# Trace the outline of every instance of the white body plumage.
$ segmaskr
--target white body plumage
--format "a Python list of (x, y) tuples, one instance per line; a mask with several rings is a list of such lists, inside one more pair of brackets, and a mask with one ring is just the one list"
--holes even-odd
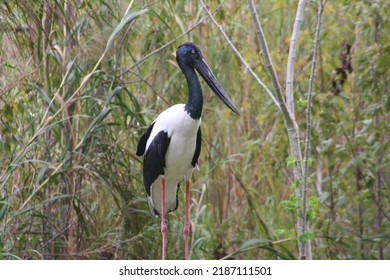
[(153, 128), (146, 144), (146, 153), (154, 138), (158, 135), (160, 131), (166, 132), (170, 142), (165, 157), (165, 163), (164, 174), (155, 180), (150, 188), (150, 196), (148, 196), (148, 201), (151, 208), (151, 213), (153, 208), (161, 213), (161, 177), (165, 178), (165, 212), (167, 213), (177, 208), (177, 192), (178, 184), (185, 179), (189, 180), (192, 174), (194, 168), (192, 162), (196, 148), (196, 143), (197, 133), (202, 119), (193, 119), (185, 110), (185, 104), (177, 104), (164, 111), (155, 119)]

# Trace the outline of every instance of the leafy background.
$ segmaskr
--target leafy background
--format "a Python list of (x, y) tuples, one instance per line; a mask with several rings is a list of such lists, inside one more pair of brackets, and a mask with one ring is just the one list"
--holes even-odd
[[(194, 172), (191, 194), (191, 259), (297, 259), (296, 201), (287, 134), (280, 113), (235, 56), (197, 1), (184, 1), (58, 0), (54, 1), (1, 1), (0, 9), (0, 259), (160, 259), (160, 221), (150, 215), (142, 186), (141, 161), (135, 154), (137, 141), (149, 123), (166, 107), (186, 100), (186, 84), (174, 58), (176, 47), (186, 41), (193, 41), (200, 46), (208, 63), (241, 112), (240, 118), (234, 115), (220, 103), (204, 84), (203, 143), (199, 171)], [(324, 11), (312, 109), (312, 134), (308, 199), (313, 259), (389, 259), (390, 220), (389, 89), (390, 39), (388, 1), (349, 1), (327, 1)], [(270, 86), (270, 81), (259, 51), (249, 9), (240, 1), (207, 1), (211, 11), (221, 5), (214, 15), (232, 41), (262, 80)], [(288, 52), (297, 1), (259, 1), (255, 3), (276, 71), (281, 80), (285, 80)], [(296, 116), (302, 134), (305, 129), (306, 96), (317, 16), (317, 1), (307, 1), (296, 53), (294, 85)], [(183, 258), (182, 235), (184, 208), (179, 206), (178, 210), (168, 216), (168, 258)], [(179, 199), (183, 206), (183, 191)]]

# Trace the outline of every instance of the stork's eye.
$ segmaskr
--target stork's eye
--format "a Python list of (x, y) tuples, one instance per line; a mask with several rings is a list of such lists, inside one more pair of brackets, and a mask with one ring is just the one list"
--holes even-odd
[(194, 49), (192, 49), (191, 52), (192, 54), (196, 54), (196, 50)]

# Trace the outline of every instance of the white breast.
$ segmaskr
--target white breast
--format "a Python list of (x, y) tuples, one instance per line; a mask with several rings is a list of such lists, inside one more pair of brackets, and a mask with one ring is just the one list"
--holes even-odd
[(196, 120), (192, 119), (184, 109), (185, 104), (178, 104), (169, 108), (160, 114), (157, 118), (151, 134), (147, 142), (146, 150), (147, 150), (151, 142), (157, 134), (161, 131), (167, 132), (170, 139), (170, 144), (166, 156), (166, 160), (165, 177), (181, 180), (185, 177), (190, 177), (193, 168), (191, 163), (196, 147), (196, 140), (197, 132), (199, 128), (201, 120), (200, 119)]
[[(170, 142), (166, 155), (165, 160), (164, 178), (166, 183), (166, 201), (167, 211), (176, 204), (176, 198), (177, 184), (181, 182), (184, 179), (190, 179), (194, 168), (191, 163), (195, 152), (197, 134), (201, 121), (200, 119), (194, 120), (184, 109), (185, 104), (178, 104), (169, 108), (160, 114), (156, 120), (150, 136), (147, 142), (146, 151), (154, 138), (161, 130), (167, 132)], [(160, 202), (160, 186), (161, 182), (158, 178), (152, 185), (151, 192), (152, 192), (151, 196), (154, 206), (158, 211), (161, 209)]]

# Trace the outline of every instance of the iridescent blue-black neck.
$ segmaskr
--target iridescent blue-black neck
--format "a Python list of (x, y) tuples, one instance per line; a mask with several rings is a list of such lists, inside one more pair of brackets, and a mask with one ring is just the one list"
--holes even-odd
[(188, 87), (188, 100), (185, 106), (185, 111), (187, 111), (190, 116), (194, 119), (199, 119), (201, 116), (203, 104), (203, 98), (201, 85), (199, 81), (198, 77), (195, 71), (192, 67), (185, 65), (182, 66), (182, 71), (186, 78)]

